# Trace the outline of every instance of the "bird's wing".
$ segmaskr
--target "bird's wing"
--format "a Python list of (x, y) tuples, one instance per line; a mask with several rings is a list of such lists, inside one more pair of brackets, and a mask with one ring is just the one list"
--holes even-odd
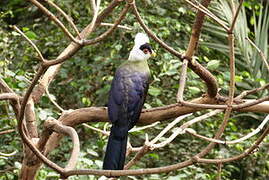
[(108, 110), (110, 121), (115, 124), (122, 126), (126, 126), (127, 124), (128, 129), (132, 128), (135, 124), (139, 118), (145, 99), (148, 88), (148, 80), (149, 76), (147, 73), (135, 72), (129, 72), (129, 70), (119, 69), (116, 73), (111, 86), (108, 105)]

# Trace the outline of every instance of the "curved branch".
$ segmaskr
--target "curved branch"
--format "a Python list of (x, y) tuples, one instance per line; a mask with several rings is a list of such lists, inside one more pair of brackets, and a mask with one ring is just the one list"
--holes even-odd
[(68, 37), (73, 42), (77, 44), (81, 44), (80, 40), (76, 39), (67, 29), (59, 19), (45, 7), (40, 3), (36, 0), (28, 0), (32, 3), (37, 7), (45, 14), (53, 21), (57, 24)]
[(49, 119), (45, 122), (44, 127), (47, 129), (52, 130), (58, 133), (63, 134), (69, 135), (71, 137), (73, 144), (73, 149), (69, 160), (68, 163), (64, 169), (65, 170), (70, 170), (75, 168), (77, 161), (79, 156), (80, 148), (79, 138), (77, 132), (71, 127), (63, 125), (61, 122), (56, 120), (52, 118), (53, 119)]
[(17, 94), (13, 93), (4, 93), (0, 94), (0, 101), (3, 100), (9, 100), (18, 101), (19, 100), (19, 96)]

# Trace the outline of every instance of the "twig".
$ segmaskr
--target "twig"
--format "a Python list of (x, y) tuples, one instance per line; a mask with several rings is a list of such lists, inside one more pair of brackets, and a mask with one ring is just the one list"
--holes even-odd
[[(234, 15), (233, 20), (231, 24), (230, 29), (227, 31), (231, 33), (234, 29), (235, 25), (235, 23), (236, 21), (242, 6), (244, 0), (240, 0), (240, 2), (235, 14)], [(232, 3), (234, 2), (232, 1), (231, 1)], [(231, 6), (234, 7), (234, 5)]]
[[(134, 30), (130, 27), (125, 26), (121, 25), (118, 25), (117, 27), (125, 30), (132, 31)], [(102, 23), (99, 25), (104, 26), (114, 26), (114, 24), (108, 23)]]
[(212, 111), (201, 116), (195, 118), (185, 123), (178, 128), (181, 128), (183, 130), (187, 128), (195, 123), (199, 122), (203, 120), (213, 116), (223, 111), (224, 110), (215, 110), (213, 111)]
[(110, 133), (106, 131), (104, 131), (100, 129), (96, 128), (85, 123), (82, 124), (82, 125), (88, 128), (101, 133), (106, 136), (109, 136)]
[(150, 124), (146, 126), (132, 128), (132, 129), (128, 131), (130, 133), (144, 130), (145, 129), (153, 127), (160, 123), (158, 120), (157, 122)]
[(94, 26), (95, 26), (98, 15), (98, 14), (100, 7), (101, 0), (97, 0), (97, 3), (94, 2), (93, 8), (94, 6), (94, 11), (93, 18), (90, 24), (89, 30), (90, 32), (93, 31)]
[(49, 93), (48, 86), (45, 88), (46, 94), (47, 94), (50, 101), (62, 112), (66, 111), (59, 105), (58, 104), (53, 98), (51, 94)]
[(42, 62), (46, 61), (45, 60), (42, 54), (35, 44), (20, 30), (17, 26), (14, 25), (12, 26), (13, 28), (14, 29), (25, 38), (36, 51), (37, 52), (39, 57)]
[(188, 117), (192, 115), (192, 112), (191, 114), (187, 114), (182, 116), (180, 116), (166, 126), (154, 139), (150, 141), (150, 144), (154, 144), (165, 134), (178, 123), (182, 120), (186, 118), (187, 117)]
[(103, 40), (104, 39), (113, 32), (125, 17), (125, 16), (128, 11), (130, 7), (130, 5), (128, 4), (126, 4), (125, 8), (124, 8), (119, 16), (119, 18), (115, 21), (114, 25), (105, 32), (96, 38), (89, 40), (85, 40), (83, 41), (83, 45), (87, 45), (94, 44)]
[(58, 18), (45, 7), (40, 3), (36, 0), (28, 0), (31, 2), (37, 7), (45, 14), (53, 21), (58, 25), (67, 36), (68, 37), (69, 37), (71, 41), (77, 44), (81, 44), (81, 41), (75, 38), (68, 30)]
[(15, 152), (9, 153), (4, 153), (0, 152), (0, 156), (8, 157), (13, 156), (17, 153), (17, 150), (13, 151)]
[(14, 129), (10, 129), (6, 130), (0, 131), (0, 135), (2, 135), (14, 132), (16, 130)]
[(52, 6), (59, 11), (70, 24), (75, 31), (79, 39), (81, 39), (80, 33), (79, 32), (76, 26), (70, 17), (58, 6), (53, 2), (49, 0), (43, 0), (46, 2), (50, 5)]
[(193, 124), (201, 121), (215, 115), (222, 111), (223, 110), (214, 110), (216, 111), (212, 111), (201, 116), (195, 118), (185, 123), (178, 128), (175, 128), (175, 129), (172, 135), (164, 141), (160, 143), (156, 144), (153, 144), (151, 147), (152, 149), (161, 148), (165, 146), (174, 140), (178, 135), (183, 134), (188, 130), (191, 131), (191, 130), (187, 128), (188, 126), (193, 125)]
[(265, 89), (268, 89), (269, 87), (269, 83), (267, 84), (266, 84), (260, 87), (250, 90), (243, 91), (242, 93), (235, 98), (235, 100), (240, 99), (241, 99), (246, 96), (250, 94), (253, 94)]
[(195, 8), (204, 13), (215, 21), (227, 31), (230, 29), (226, 26), (224, 22), (223, 22), (216, 16), (205, 7), (202, 5), (197, 1), (196, 2), (197, 5), (196, 5), (192, 2), (188, 0), (185, 0), (186, 2)]
[(91, 6), (93, 10), (94, 15), (96, 13), (96, 9), (97, 9), (95, 0), (90, 0)]
[(239, 159), (241, 159), (247, 156), (255, 151), (255, 149), (258, 149), (259, 147), (259, 145), (268, 134), (269, 132), (269, 126), (267, 126), (267, 127), (260, 137), (259, 137), (253, 145), (244, 152), (241, 154), (237, 155), (233, 157), (220, 159), (209, 159), (199, 158), (198, 157), (197, 162), (204, 163), (212, 163), (216, 164), (221, 163), (225, 163), (238, 160)]
[(197, 137), (208, 141), (213, 142), (220, 144), (234, 144), (239, 143), (246, 140), (260, 132), (269, 120), (269, 115), (267, 115), (265, 119), (262, 122), (255, 130), (248, 134), (247, 135), (235, 140), (230, 141), (226, 141), (218, 140), (213, 138), (209, 138), (198, 134), (192, 131), (186, 131), (189, 133)]
[(268, 71), (269, 71), (269, 65), (266, 58), (264, 54), (260, 49), (258, 46), (257, 47), (253, 41), (252, 41), (247, 37), (246, 36), (246, 40), (248, 40), (251, 45), (257, 50), (261, 57), (266, 66)]

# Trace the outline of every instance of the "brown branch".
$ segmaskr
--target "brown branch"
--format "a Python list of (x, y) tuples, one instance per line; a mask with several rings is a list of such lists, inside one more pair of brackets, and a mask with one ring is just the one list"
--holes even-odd
[(62, 29), (62, 30), (71, 41), (77, 44), (81, 44), (81, 41), (75, 38), (67, 29), (59, 19), (45, 7), (40, 3), (36, 0), (27, 0), (29, 1), (37, 7), (46, 15)]
[[(134, 30), (130, 27), (121, 25), (118, 25), (117, 27), (128, 31), (132, 31)], [(102, 23), (99, 25), (104, 26), (114, 26), (114, 24), (108, 23)]]
[[(194, 53), (198, 46), (198, 43), (202, 27), (204, 21), (205, 13), (199, 10), (198, 10), (195, 21), (192, 28), (192, 33), (187, 50), (185, 54), (188, 58), (191, 58), (194, 54)], [(201, 3), (202, 6), (206, 8), (209, 6), (211, 0), (203, 0)]]
[(16, 130), (14, 129), (10, 129), (6, 130), (0, 131), (0, 135), (2, 135), (14, 132)]
[(195, 4), (192, 2), (188, 0), (185, 0), (186, 2), (198, 10), (202, 12), (208, 16), (215, 21), (227, 31), (229, 30), (229, 29), (222, 20), (221, 20), (211, 12), (205, 7), (197, 1), (196, 0), (196, 4)]
[(76, 26), (70, 17), (58, 6), (53, 2), (49, 0), (43, 0), (60, 12), (64, 17), (70, 24), (75, 31), (79, 39), (81, 39), (80, 34)]
[(32, 98), (30, 98), (26, 105), (25, 110), (25, 116), (26, 128), (30, 138), (38, 138), (38, 133), (36, 119), (34, 105), (34, 103)]
[(49, 129), (61, 134), (69, 135), (71, 137), (73, 144), (73, 149), (69, 160), (68, 163), (64, 169), (65, 170), (67, 171), (68, 170), (74, 169), (75, 167), (79, 156), (80, 148), (79, 138), (76, 131), (71, 127), (63, 125), (60, 121), (54, 120), (56, 119), (50, 118), (52, 119), (47, 120), (45, 125), (45, 129)]
[(45, 60), (42, 54), (35, 44), (36, 43), (34, 43), (21, 31), (18, 27), (14, 25), (13, 27), (12, 25), (13, 29), (14, 29), (26, 39), (36, 51), (37, 52), (39, 57), (42, 62), (46, 61)]
[(230, 158), (216, 159), (209, 159), (199, 158), (197, 159), (199, 163), (215, 163), (213, 164), (221, 163), (225, 163), (238, 160), (243, 158), (251, 154), (254, 150), (258, 148), (260, 143), (262, 143), (263, 139), (268, 135), (269, 131), (269, 126), (267, 126), (267, 127), (263, 133), (262, 134), (251, 147), (241, 154)]
[[(214, 138), (215, 139), (219, 139), (222, 135), (228, 123), (229, 118), (232, 111), (232, 105), (234, 96), (235, 84), (235, 64), (234, 45), (234, 38), (233, 34), (229, 33), (228, 36), (230, 51), (229, 50), (230, 64), (230, 81), (229, 92), (229, 96), (227, 104), (228, 106), (225, 112), (223, 121), (220, 126), (217, 132), (215, 133)], [(205, 155), (211, 151), (214, 147), (216, 144), (215, 142), (211, 142), (205, 149), (198, 154), (197, 153), (197, 157), (200, 157)]]
[(269, 65), (266, 58), (264, 54), (259, 48), (256, 44), (255, 46), (255, 43), (251, 41), (247, 36), (246, 38), (251, 45), (255, 48), (261, 57), (266, 66), (268, 71), (269, 71)]
[(87, 40), (83, 41), (83, 45), (87, 45), (94, 44), (101, 41), (108, 36), (114, 31), (124, 18), (130, 7), (129, 3), (128, 5), (127, 3), (125, 7), (122, 11), (119, 16), (119, 17), (115, 22), (113, 26), (101, 35), (96, 38), (91, 40)]
[(252, 94), (256, 93), (265, 89), (268, 89), (269, 87), (269, 83), (267, 84), (266, 84), (260, 87), (250, 90), (243, 91), (242, 93), (235, 98), (235, 100), (240, 99), (241, 99), (246, 96)]
[[(16, 115), (17, 118), (20, 110), (20, 105), (19, 98), (20, 98), (18, 95), (18, 99), (11, 99), (11, 105)], [(1, 77), (0, 79), (0, 90), (1, 90), (6, 93), (9, 93), (16, 94), (6, 83)]]
[(0, 94), (0, 100), (9, 100), (18, 101), (19, 99), (18, 95), (14, 93), (4, 93)]
[[(229, 33), (233, 32), (237, 18), (241, 9), (242, 5), (244, 0), (240, 0), (240, 2), (235, 14), (234, 15), (233, 20), (231, 24), (230, 28), (228, 32)], [(233, 4), (233, 1), (232, 2)]]

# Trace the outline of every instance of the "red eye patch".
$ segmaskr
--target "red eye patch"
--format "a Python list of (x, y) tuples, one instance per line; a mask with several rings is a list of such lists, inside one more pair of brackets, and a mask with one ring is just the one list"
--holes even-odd
[(149, 52), (149, 50), (147, 49), (143, 49), (144, 54), (148, 54)]

